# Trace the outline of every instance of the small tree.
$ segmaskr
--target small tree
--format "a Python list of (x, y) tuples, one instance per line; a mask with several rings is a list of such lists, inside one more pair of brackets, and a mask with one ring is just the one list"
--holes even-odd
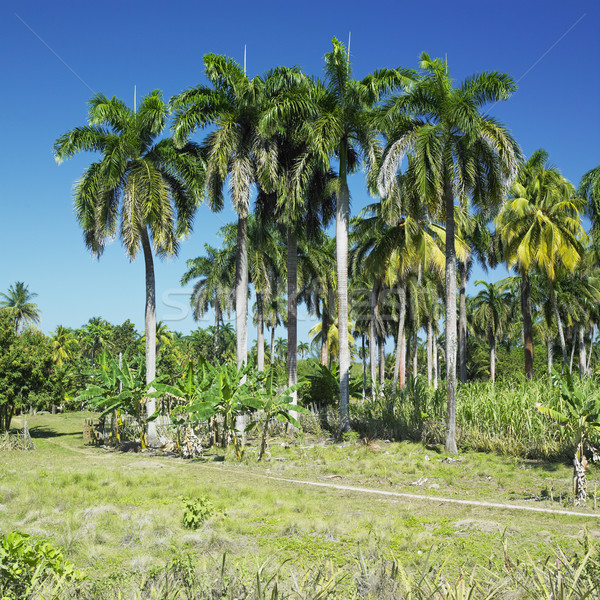
[(581, 389), (577, 388), (571, 375), (567, 374), (562, 378), (553, 370), (552, 377), (555, 386), (559, 386), (562, 402), (559, 410), (553, 409), (540, 403), (536, 404), (536, 410), (554, 420), (568, 431), (572, 437), (573, 443), (575, 449), (573, 461), (574, 468), (573, 479), (573, 491), (575, 499), (575, 506), (585, 502), (587, 497), (587, 482), (585, 472), (588, 464), (585, 454), (586, 450), (591, 451), (594, 462), (600, 460), (600, 455), (592, 443), (594, 435), (600, 433), (600, 398), (585, 399)]

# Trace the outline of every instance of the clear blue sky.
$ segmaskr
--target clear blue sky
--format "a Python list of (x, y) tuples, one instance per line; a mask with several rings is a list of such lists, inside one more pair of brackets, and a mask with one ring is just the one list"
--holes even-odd
[[(519, 81), (519, 89), (512, 99), (493, 108), (492, 113), (509, 127), (527, 155), (541, 146), (549, 151), (551, 159), (575, 185), (583, 173), (600, 163), (598, 109), (600, 98), (600, 3), (589, 1), (451, 2), (355, 1), (338, 2), (232, 1), (226, 3), (144, 2), (41, 2), (5, 0), (0, 11), (0, 45), (3, 66), (1, 102), (3, 119), (0, 168), (2, 229), (0, 237), (0, 292), (18, 280), (26, 282), (43, 312), (42, 329), (47, 333), (60, 324), (77, 328), (98, 314), (116, 324), (130, 318), (141, 331), (143, 327), (144, 269), (141, 258), (129, 264), (117, 239), (98, 262), (86, 250), (72, 210), (72, 185), (93, 158), (83, 154), (57, 167), (51, 149), (57, 136), (86, 121), (88, 100), (94, 90), (116, 96), (132, 105), (134, 83), (139, 97), (158, 87), (167, 98), (203, 80), (202, 55), (208, 52), (224, 54), (242, 62), (245, 43), (249, 76), (277, 65), (299, 65), (309, 74), (322, 75), (323, 54), (330, 50), (333, 35), (346, 42), (351, 31), (351, 57), (355, 76), (359, 78), (377, 68), (402, 65), (416, 68), (420, 52), (447, 57), (451, 75), (457, 80), (484, 70), (506, 71)], [(168, 297), (186, 307), (188, 301), (178, 283), (187, 259), (202, 254), (203, 243), (217, 244), (216, 231), (223, 223), (235, 220), (229, 208), (216, 216), (201, 206), (192, 236), (182, 244), (179, 257), (157, 264), (158, 319), (166, 320), (170, 328), (186, 332), (195, 327), (191, 318), (171, 320), (181, 312), (164, 304)], [(361, 177), (352, 178), (353, 215), (368, 201)], [(305, 339), (309, 324), (300, 325), (300, 337)]]

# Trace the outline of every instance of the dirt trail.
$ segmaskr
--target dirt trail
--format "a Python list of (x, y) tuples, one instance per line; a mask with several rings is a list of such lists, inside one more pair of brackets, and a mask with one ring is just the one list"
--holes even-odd
[[(315, 487), (355, 493), (356, 494), (377, 495), (414, 501), (423, 501), (440, 504), (451, 504), (508, 510), (572, 516), (587, 519), (600, 519), (600, 514), (580, 512), (562, 509), (556, 509), (473, 500), (467, 500), (401, 492), (322, 482), (294, 479), (263, 474), (248, 470), (244, 470), (244, 475), (285, 483), (307, 487)], [(168, 467), (162, 460), (155, 460), (139, 456), (138, 460), (126, 466), (137, 468), (162, 468), (195, 467), (217, 472), (239, 475), (240, 470), (217, 466), (211, 466), (195, 462), (191, 463), (177, 459), (169, 461)], [(47, 441), (62, 448), (91, 457), (103, 459), (110, 457), (97, 451), (89, 451), (62, 444), (55, 440), (47, 439)]]

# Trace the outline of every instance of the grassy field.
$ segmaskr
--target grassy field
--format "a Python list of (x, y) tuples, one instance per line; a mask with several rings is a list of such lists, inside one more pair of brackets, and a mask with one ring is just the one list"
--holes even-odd
[[(284, 563), (281, 574), (306, 572), (318, 565), (333, 576), (349, 574), (348, 586), (367, 570), (391, 560), (417, 570), (431, 550), (430, 559), (452, 577), (476, 564), (499, 573), (506, 565), (505, 547), (514, 559), (542, 559), (559, 546), (569, 553), (581, 553), (585, 528), (593, 542), (600, 537), (600, 510), (596, 511), (595, 493), (599, 472), (593, 468), (589, 475), (591, 496), (585, 509), (570, 506), (571, 466), (467, 452), (452, 460), (440, 448), (411, 443), (369, 442), (352, 439), (336, 444), (320, 436), (307, 434), (272, 439), (269, 460), (256, 463), (257, 447), (250, 440), (241, 463), (217, 450), (194, 462), (146, 453), (112, 451), (82, 445), (83, 413), (43, 415), (27, 418), (37, 450), (0, 453), (0, 534), (14, 530), (52, 540), (80, 568), (97, 581), (123, 581), (170, 563), (174, 558), (192, 554), (209, 569), (221, 563), (223, 555), (240, 578), (251, 577), (267, 560), (273, 569)], [(293, 479), (437, 497), (576, 511), (586, 514), (573, 516), (448, 503), (420, 498), (385, 496), (350, 490), (310, 486), (280, 479)], [(208, 497), (217, 512), (195, 531), (183, 528), (183, 497)]]

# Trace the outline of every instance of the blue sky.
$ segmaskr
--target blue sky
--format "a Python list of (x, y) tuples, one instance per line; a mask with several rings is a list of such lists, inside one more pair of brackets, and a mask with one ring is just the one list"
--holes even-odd
[[(72, 185), (93, 158), (84, 154), (57, 166), (51, 153), (56, 137), (87, 120), (87, 102), (93, 91), (114, 95), (132, 105), (134, 84), (139, 97), (159, 87), (167, 98), (203, 80), (202, 57), (207, 52), (224, 54), (242, 62), (246, 44), (248, 75), (258, 74), (276, 65), (299, 65), (309, 74), (322, 75), (323, 55), (330, 49), (333, 35), (346, 43), (350, 32), (354, 75), (360, 78), (377, 68), (402, 65), (416, 68), (420, 52), (448, 58), (450, 74), (458, 81), (476, 72), (490, 70), (505, 71), (519, 81), (519, 90), (510, 100), (494, 107), (491, 112), (509, 127), (527, 155), (541, 146), (575, 185), (583, 173), (600, 163), (598, 107), (600, 87), (600, 4), (591, 1), (449, 2), (358, 1), (336, 2), (231, 1), (227, 3), (145, 2), (40, 2), (5, 0), (0, 11), (0, 50), (3, 58), (2, 131), (0, 186), (0, 292), (16, 281), (25, 281), (38, 295), (43, 331), (50, 332), (59, 324), (76, 327), (99, 315), (116, 324), (128, 318), (143, 329), (144, 269), (141, 257), (129, 264), (117, 239), (98, 262), (86, 250), (72, 210)], [(216, 230), (236, 217), (229, 208), (216, 216), (205, 206), (199, 208), (193, 234), (182, 243), (179, 257), (156, 264), (158, 316), (174, 329), (186, 332), (195, 327), (187, 308), (187, 298), (179, 283), (187, 259), (201, 254), (205, 243), (217, 244)], [(353, 215), (369, 201), (360, 176), (351, 178)], [(300, 339), (305, 338), (310, 325), (301, 307)]]

